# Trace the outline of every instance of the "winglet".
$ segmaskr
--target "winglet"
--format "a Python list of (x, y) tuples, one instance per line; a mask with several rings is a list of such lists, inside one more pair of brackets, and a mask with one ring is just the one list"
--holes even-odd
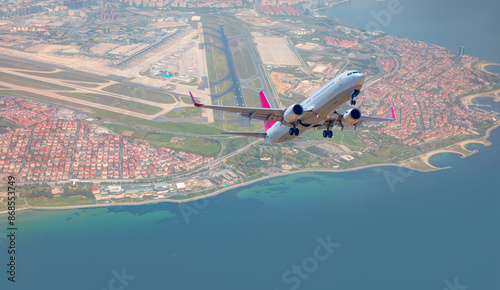
[(395, 114), (394, 109), (395, 108), (391, 107), (392, 119), (396, 119), (396, 115)]
[(203, 106), (203, 104), (200, 104), (196, 102), (191, 92), (192, 91), (189, 91), (190, 95), (191, 98), (194, 105), (194, 106), (199, 107)]

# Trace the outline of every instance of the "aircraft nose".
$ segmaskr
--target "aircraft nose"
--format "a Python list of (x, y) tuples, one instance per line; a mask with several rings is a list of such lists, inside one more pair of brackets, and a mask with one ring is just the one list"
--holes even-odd
[(355, 74), (354, 76), (356, 83), (356, 85), (362, 86), (364, 82), (365, 77), (364, 74), (360, 73), (361, 74)]

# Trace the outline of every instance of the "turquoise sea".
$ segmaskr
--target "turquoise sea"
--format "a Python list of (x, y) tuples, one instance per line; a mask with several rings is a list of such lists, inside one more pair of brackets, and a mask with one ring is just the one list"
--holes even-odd
[(379, 29), (391, 34), (435, 44), (457, 51), (461, 45), (465, 46), (465, 54), (478, 57), (481, 59), (500, 63), (500, 23), (497, 18), (500, 11), (500, 0), (479, 0), (475, 1), (465, 0), (392, 0), (385, 1), (371, 0), (352, 0), (346, 3), (322, 10), (320, 14), (335, 18), (340, 18), (341, 22), (363, 29)]
[[(500, 130), (496, 129), (489, 140), (495, 144), (489, 148), (474, 143), (467, 146), (479, 152), (465, 159), (456, 154), (439, 154), (430, 159), (434, 165), (452, 169), (424, 173), (393, 167), (381, 167), (342, 173), (309, 173), (276, 178), (225, 192), (219, 196), (184, 204), (163, 203), (143, 206), (57, 211), (31, 211), (18, 213), (17, 250), (17, 283), (7, 282), (8, 245), (6, 216), (0, 216), (0, 289), (172, 289), (176, 290), (191, 289), (305, 289), (309, 290), (338, 289), (348, 290), (369, 289), (399, 290), (448, 289), (500, 289), (500, 162)], [(488, 60), (499, 61), (498, 37), (489, 38), (478, 32), (474, 23), (492, 23), (492, 31), (499, 25), (491, 22), (497, 1), (441, 0), (429, 5), (430, 0), (407, 2), (400, 0), (405, 5), (418, 5), (419, 10), (405, 9), (388, 27), (401, 23), (402, 36), (428, 41), (453, 49), (461, 44), (466, 46), (466, 52)], [(455, 25), (468, 6), (459, 11), (455, 18), (443, 8), (470, 4), (465, 2), (475, 3), (480, 2), (490, 8), (481, 17), (482, 10), (463, 20), (470, 40), (470, 45), (455, 33)], [(416, 3), (426, 3), (434, 17), (419, 25), (398, 19), (411, 11), (417, 15), (425, 10)], [(445, 27), (431, 25), (440, 15), (450, 21)], [(450, 33), (451, 37), (442, 33), (446, 27)]]
[[(141, 206), (59, 211), (34, 211), (18, 213), (18, 275), (16, 284), (7, 281), (5, 271), (1, 271), (0, 289), (306, 289), (446, 289), (447, 285), (462, 285), (475, 289), (500, 289), (500, 181), (499, 176), (500, 130), (495, 130), (490, 140), (496, 145), (489, 147), (471, 143), (468, 148), (480, 151), (465, 160), (454, 154), (440, 154), (430, 160), (437, 166), (452, 166), (452, 169), (423, 173), (392, 167), (382, 167), (343, 173), (309, 173), (276, 178), (230, 191), (208, 199), (179, 205), (168, 203)], [(7, 261), (6, 217), (1, 216), (0, 260), (5, 270)]]
[(486, 66), (485, 69), (489, 72), (490, 72), (494, 73), (500, 76), (500, 65), (488, 65), (490, 66)]

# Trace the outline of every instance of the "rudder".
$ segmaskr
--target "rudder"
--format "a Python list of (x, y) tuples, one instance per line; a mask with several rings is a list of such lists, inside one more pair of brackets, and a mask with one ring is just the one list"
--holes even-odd
[[(259, 93), (260, 99), (261, 108), (271, 108), (271, 107), (263, 91), (262, 91)], [(268, 129), (272, 127), (276, 122), (277, 121), (271, 121), (268, 123), (265, 121), (264, 120), (265, 130), (267, 133)]]

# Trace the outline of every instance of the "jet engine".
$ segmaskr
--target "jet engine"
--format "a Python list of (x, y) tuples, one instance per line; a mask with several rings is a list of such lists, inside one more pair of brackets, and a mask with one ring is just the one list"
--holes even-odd
[(287, 108), (283, 116), (284, 120), (287, 122), (291, 123), (298, 120), (301, 116), (303, 113), (303, 107), (299, 104), (294, 104)]
[(361, 114), (360, 110), (356, 108), (355, 108), (348, 110), (342, 117), (342, 122), (341, 122), (343, 126), (351, 126), (356, 125), (359, 121), (360, 123)]

